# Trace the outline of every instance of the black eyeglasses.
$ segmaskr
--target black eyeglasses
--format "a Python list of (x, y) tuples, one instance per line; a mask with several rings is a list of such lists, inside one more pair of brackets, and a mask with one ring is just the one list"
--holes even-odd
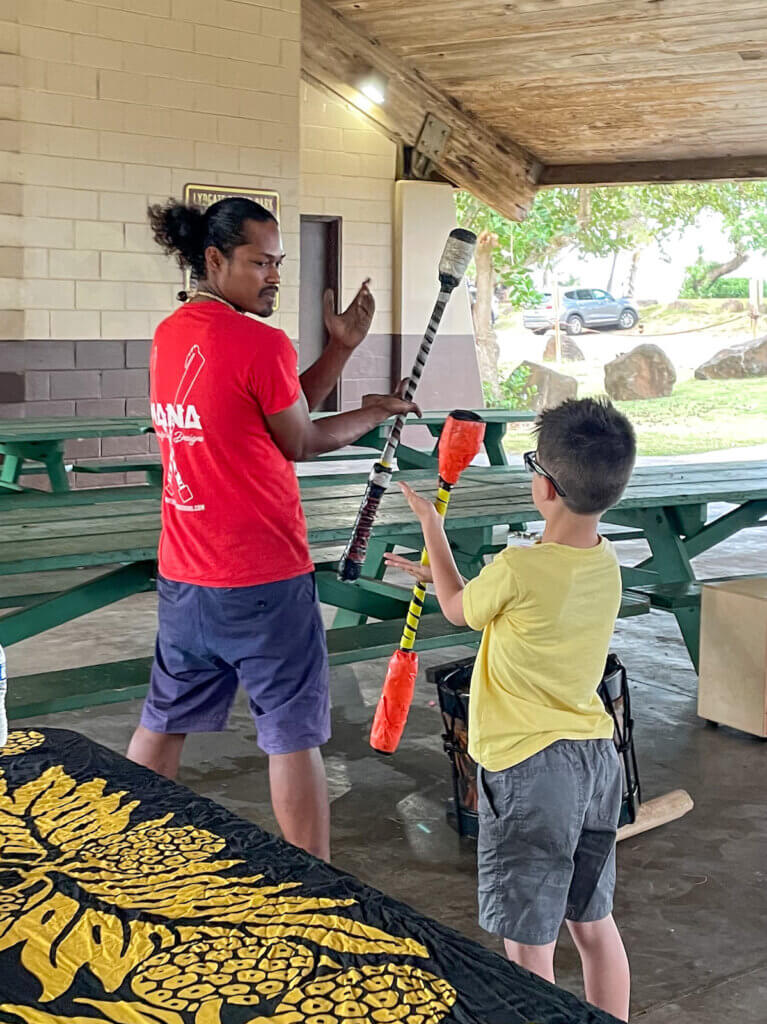
[(566, 493), (552, 476), (542, 467), (538, 461), (536, 451), (527, 451), (523, 456), (525, 468), (531, 473), (534, 473), (544, 477), (551, 483), (557, 494), (561, 497), (566, 497)]

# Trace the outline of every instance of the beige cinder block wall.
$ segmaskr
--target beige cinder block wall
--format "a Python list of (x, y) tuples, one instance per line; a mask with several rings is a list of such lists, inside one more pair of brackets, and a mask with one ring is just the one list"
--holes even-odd
[[(146, 204), (179, 195), (187, 182), (276, 188), (280, 193), (282, 226), (287, 249), (298, 253), (300, 0), (80, 0), (4, 0), (0, 9), (0, 240), (2, 315), (0, 350), (0, 416), (132, 414), (146, 411), (148, 346), (155, 324), (175, 307), (180, 278), (178, 268), (155, 248), (146, 224)], [(287, 265), (277, 323), (296, 338), (298, 314), (298, 258)], [(134, 452), (141, 442), (118, 440), (81, 444), (78, 457)]]
[(348, 364), (344, 373), (341, 392), (341, 408), (357, 407), (362, 394), (390, 390), (393, 372), (392, 319), (394, 188), (397, 152), (395, 144), (350, 105), (329, 95), (311, 83), (302, 82), (300, 95), (301, 147), (300, 208), (301, 215), (324, 215), (342, 218), (342, 296), (344, 304), (348, 303), (365, 277), (369, 276), (376, 301), (376, 315), (368, 338)]

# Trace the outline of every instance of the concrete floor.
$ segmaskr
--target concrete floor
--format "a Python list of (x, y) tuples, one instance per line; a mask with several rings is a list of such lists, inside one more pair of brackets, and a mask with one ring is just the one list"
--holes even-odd
[[(691, 793), (697, 806), (686, 818), (620, 844), (616, 915), (625, 937), (633, 969), (633, 1016), (649, 1024), (717, 1024), (727, 1018), (743, 1024), (764, 1024), (767, 1014), (767, 744), (732, 730), (707, 728), (696, 716), (696, 679), (672, 617), (658, 613), (618, 623), (612, 647), (630, 668), (641, 774), (645, 798), (682, 786)], [(333, 673), (334, 735), (325, 753), (333, 803), (333, 846), (336, 865), (496, 950), (500, 944), (480, 931), (475, 920), (475, 859), (473, 842), (459, 840), (444, 822), (444, 803), (450, 791), (448, 762), (441, 748), (439, 714), (422, 672), (405, 739), (395, 758), (378, 758), (367, 746), (367, 731), (385, 672), (385, 660), (336, 669)], [(10, 676), (151, 653), (155, 595), (142, 595), (16, 646), (8, 651)], [(266, 762), (254, 743), (254, 731), (243, 701), (239, 701), (227, 734), (192, 737), (187, 745), (180, 782), (268, 829), (275, 827), (268, 802)], [(141, 708), (134, 702), (22, 722), (74, 729), (116, 750), (124, 751)], [(767, 571), (767, 532), (752, 529), (695, 561), (699, 576), (738, 571)], [(557, 962), (559, 983), (581, 995), (577, 957), (564, 934)], [(466, 647), (422, 654), (422, 668), (466, 655)], [(620, 546), (626, 562), (642, 556), (642, 541)]]

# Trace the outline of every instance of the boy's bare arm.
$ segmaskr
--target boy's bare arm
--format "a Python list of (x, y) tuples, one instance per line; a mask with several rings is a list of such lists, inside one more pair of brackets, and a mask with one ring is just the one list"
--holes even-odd
[(465, 583), (456, 566), (444, 529), (444, 523), (433, 504), (413, 491), (407, 484), (400, 481), (399, 485), (406, 497), (411, 508), (421, 523), (437, 598), (441, 609), (446, 618), (455, 625), (466, 625), (463, 609), (463, 591)]

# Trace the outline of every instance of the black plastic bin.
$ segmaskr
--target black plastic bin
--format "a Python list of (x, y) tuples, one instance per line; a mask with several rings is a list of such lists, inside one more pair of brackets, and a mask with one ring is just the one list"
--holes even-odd
[[(468, 753), (469, 698), (474, 656), (465, 658), (427, 669), (427, 679), (436, 685), (444, 729), (443, 736), (444, 748), (451, 762), (453, 790), (453, 797), (447, 804), (447, 819), (461, 836), (478, 836), (476, 764)], [(623, 765), (624, 791), (619, 826), (633, 822), (641, 799), (639, 776), (633, 740), (633, 724), (626, 670), (616, 655), (609, 654), (599, 690), (600, 695), (615, 724), (614, 741)]]

